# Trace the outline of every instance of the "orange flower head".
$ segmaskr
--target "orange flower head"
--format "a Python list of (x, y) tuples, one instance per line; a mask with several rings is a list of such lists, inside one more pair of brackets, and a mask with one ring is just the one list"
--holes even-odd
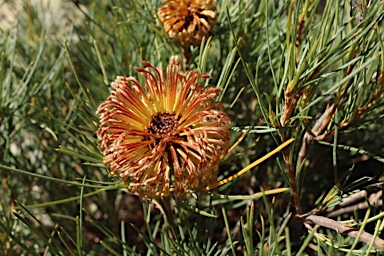
[(201, 74), (197, 71), (187, 72), (183, 75), (179, 72), (180, 65), (178, 56), (173, 56), (166, 70), (156, 68), (147, 62), (143, 62), (144, 68), (134, 68), (141, 75), (144, 81), (143, 87), (135, 77), (118, 77), (112, 84), (113, 91), (107, 100), (99, 106), (97, 112), (100, 116), (101, 124), (97, 132), (101, 151), (105, 154), (104, 164), (110, 167), (112, 174), (119, 175), (123, 181), (129, 184), (128, 190), (149, 198), (169, 196), (173, 194), (178, 197), (184, 195), (188, 190), (197, 191), (217, 179), (218, 166), (219, 162), (225, 155), (228, 149), (230, 121), (227, 115), (223, 111), (221, 103), (212, 100), (220, 93), (221, 89), (213, 86), (202, 86), (196, 81), (200, 78), (206, 79), (210, 77), (206, 74)]
[(216, 22), (216, 18), (215, 11), (216, 9), (214, 0), (162, 0), (166, 4), (158, 9), (158, 14), (166, 32), (182, 46), (187, 47), (191, 45), (195, 46), (200, 44), (203, 38), (207, 39), (211, 35)]

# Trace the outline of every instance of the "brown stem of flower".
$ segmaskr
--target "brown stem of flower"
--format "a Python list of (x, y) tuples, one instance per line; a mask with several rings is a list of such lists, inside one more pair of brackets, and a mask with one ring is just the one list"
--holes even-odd
[(304, 16), (300, 16), (302, 17), (300, 18), (298, 26), (299, 26), (297, 32), (295, 45), (297, 49), (300, 45), (301, 41), (302, 28), (303, 29), (305, 22), (305, 18)]
[(305, 90), (305, 88), (302, 88), (298, 90), (294, 96), (292, 96), (293, 90), (292, 86), (288, 85), (287, 87), (287, 91), (285, 93), (285, 100), (284, 107), (282, 115), (280, 119), (281, 126), (285, 126), (288, 119), (289, 119), (299, 100), (303, 94)]
[(291, 193), (293, 198), (294, 202), (295, 209), (297, 214), (301, 214), (302, 212), (300, 200), (300, 198), (297, 186), (295, 171), (292, 163), (289, 156), (290, 152), (289, 148), (288, 148), (284, 150), (284, 159), (286, 163), (287, 167), (288, 174), (289, 176), (289, 180), (292, 191)]
[[(284, 160), (287, 166), (287, 170), (289, 178), (291, 189), (291, 193), (293, 198), (295, 209), (297, 214), (301, 214), (302, 212), (299, 193), (297, 187), (296, 172), (290, 157), (290, 152), (289, 148), (284, 150)], [(292, 86), (293, 85), (289, 84), (285, 93), (285, 102), (284, 106), (283, 113), (280, 119), (281, 126), (285, 126), (286, 123), (295, 108), (297, 103), (301, 97), (304, 92), (304, 88), (303, 88), (296, 92), (296, 95), (292, 96), (293, 90)], [(281, 135), (283, 141), (285, 140), (286, 136), (283, 132)]]
[[(283, 151), (284, 156), (284, 160), (287, 166), (287, 170), (290, 184), (291, 188), (291, 192), (294, 202), (295, 209), (297, 214), (302, 214), (299, 192), (298, 191), (296, 179), (296, 173), (291, 160), (289, 156), (290, 156), (290, 152), (289, 147)], [(299, 90), (293, 98), (292, 95), (293, 90), (291, 85), (289, 84), (285, 93), (285, 102), (284, 106), (283, 113), (280, 120), (281, 126), (285, 126), (286, 122), (291, 115), (298, 101), (304, 92), (303, 89)], [(281, 135), (283, 142), (286, 136), (283, 132)]]
[[(323, 136), (320, 135), (328, 125), (331, 120), (334, 114), (342, 99), (342, 95), (344, 94), (345, 89), (349, 85), (344, 84), (340, 90), (338, 97), (332, 105), (326, 109), (319, 119), (317, 119), (313, 127), (305, 133), (304, 138), (303, 136), (302, 146), (300, 150), (296, 164), (296, 171), (301, 167), (303, 161), (307, 155), (310, 143), (315, 140), (320, 140), (334, 133), (334, 130), (330, 131)], [(346, 73), (346, 77), (353, 70), (354, 64), (348, 67)], [(316, 70), (310, 77), (316, 73)], [(343, 123), (344, 127), (343, 128), (347, 127)]]
[[(305, 216), (304, 222), (310, 224), (314, 224), (329, 228), (334, 230), (345, 235), (347, 235), (354, 238), (357, 238), (360, 231), (358, 229), (345, 226), (343, 224), (329, 218), (321, 216), (314, 215), (310, 215), (306, 217)], [(370, 244), (373, 239), (373, 247), (384, 251), (384, 240), (378, 237), (375, 237), (369, 233), (368, 233), (364, 231), (360, 234), (359, 240), (367, 244)]]
[(332, 105), (324, 111), (324, 113), (319, 117), (321, 118), (317, 119), (313, 127), (305, 133), (303, 139), (301, 148), (298, 154), (298, 158), (296, 164), (296, 171), (297, 169), (298, 171), (301, 166), (303, 161), (307, 155), (310, 143), (313, 141), (316, 136), (318, 136), (329, 123), (331, 119), (330, 117), (333, 115), (336, 110), (336, 105)]

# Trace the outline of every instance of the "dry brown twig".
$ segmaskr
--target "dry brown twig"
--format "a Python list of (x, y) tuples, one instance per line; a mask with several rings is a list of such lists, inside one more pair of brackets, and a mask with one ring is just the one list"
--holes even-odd
[[(342, 97), (346, 89), (347, 85), (343, 85), (343, 88), (340, 90), (339, 95), (333, 104), (325, 110), (323, 114), (316, 121), (312, 128), (307, 130), (303, 137), (302, 145), (300, 151), (298, 155), (298, 159), (296, 165), (296, 172), (300, 167), (307, 154), (309, 147), (312, 141), (319, 141), (324, 139), (334, 134), (334, 129), (321, 134), (329, 124), (338, 106), (344, 102), (347, 98), (346, 97), (343, 101)], [(366, 113), (370, 109), (372, 102), (379, 98), (384, 87), (384, 72), (381, 72), (379, 76), (379, 85), (375, 92), (371, 96), (367, 101), (365, 105), (357, 110), (357, 115), (351, 120), (344, 120), (338, 125), (339, 131), (344, 129), (348, 127), (350, 123)], [(377, 73), (374, 73), (371, 79), (372, 82), (376, 81)], [(352, 67), (348, 70), (347, 74), (349, 74)]]
[(348, 227), (339, 222), (336, 221), (326, 217), (314, 215), (309, 215), (304, 218), (304, 222), (308, 224), (313, 224), (332, 229), (338, 232), (339, 233), (350, 236), (350, 237), (357, 238), (361, 241), (367, 244), (370, 244), (373, 240), (373, 242), (372, 246), (377, 249), (384, 251), (384, 240), (378, 237), (374, 237), (374, 236), (367, 232), (363, 231), (359, 237), (360, 230), (355, 228)]
[(328, 215), (327, 213), (327, 217), (336, 217), (342, 215), (346, 213), (350, 213), (356, 210), (361, 210), (366, 209), (370, 207), (370, 205), (374, 205), (378, 207), (382, 205), (382, 190), (379, 191), (370, 195), (367, 201), (359, 203), (346, 207), (343, 206), (346, 206), (363, 198), (367, 195), (367, 191), (363, 190), (356, 193), (346, 198), (339, 206), (343, 207), (344, 208), (337, 209), (336, 211), (335, 207), (334, 207), (327, 209)]
[(307, 131), (303, 137), (303, 140), (301, 148), (298, 154), (298, 157), (296, 165), (296, 170), (300, 170), (299, 169), (303, 161), (307, 155), (308, 150), (311, 143), (317, 136), (319, 136), (322, 131), (322, 130), (327, 126), (323, 124), (328, 124), (330, 120), (329, 116), (332, 116), (336, 108), (335, 105), (332, 105), (324, 111), (324, 113), (319, 117), (321, 118), (317, 119), (313, 127)]

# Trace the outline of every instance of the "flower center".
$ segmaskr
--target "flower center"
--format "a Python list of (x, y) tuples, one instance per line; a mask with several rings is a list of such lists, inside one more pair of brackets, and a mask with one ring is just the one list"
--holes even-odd
[(153, 116), (150, 125), (149, 131), (153, 133), (160, 134), (169, 134), (176, 130), (178, 126), (178, 122), (173, 114), (166, 113), (162, 113), (155, 116)]

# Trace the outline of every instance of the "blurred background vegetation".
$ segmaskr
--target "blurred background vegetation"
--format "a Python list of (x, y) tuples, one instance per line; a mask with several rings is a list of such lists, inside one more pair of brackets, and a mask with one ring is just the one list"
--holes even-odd
[[(187, 51), (169, 38), (157, 16), (157, 9), (164, 4), (159, 0), (111, 0), (85, 1), (3, 0), (0, 5), (0, 170), (2, 181), (0, 188), (0, 255), (300, 255), (380, 255), (383, 251), (384, 213), (382, 203), (384, 148), (384, 35), (383, 31), (384, 1), (322, 1), (318, 0), (280, 1), (223, 0), (216, 3), (217, 26), (211, 37), (198, 46), (190, 46)], [(277, 154), (240, 177), (212, 191), (193, 194), (179, 200), (163, 199), (149, 201), (127, 193), (122, 183), (109, 177), (97, 145), (96, 131), (98, 126), (97, 106), (109, 96), (110, 84), (117, 76), (136, 76), (133, 67), (141, 67), (141, 61), (146, 60), (159, 67), (166, 67), (171, 55), (184, 56), (184, 68), (209, 73), (211, 77), (209, 84), (224, 88), (220, 97), (231, 120), (231, 143), (240, 142), (220, 165), (219, 180), (236, 173), (290, 138), (295, 138), (294, 142)]]

